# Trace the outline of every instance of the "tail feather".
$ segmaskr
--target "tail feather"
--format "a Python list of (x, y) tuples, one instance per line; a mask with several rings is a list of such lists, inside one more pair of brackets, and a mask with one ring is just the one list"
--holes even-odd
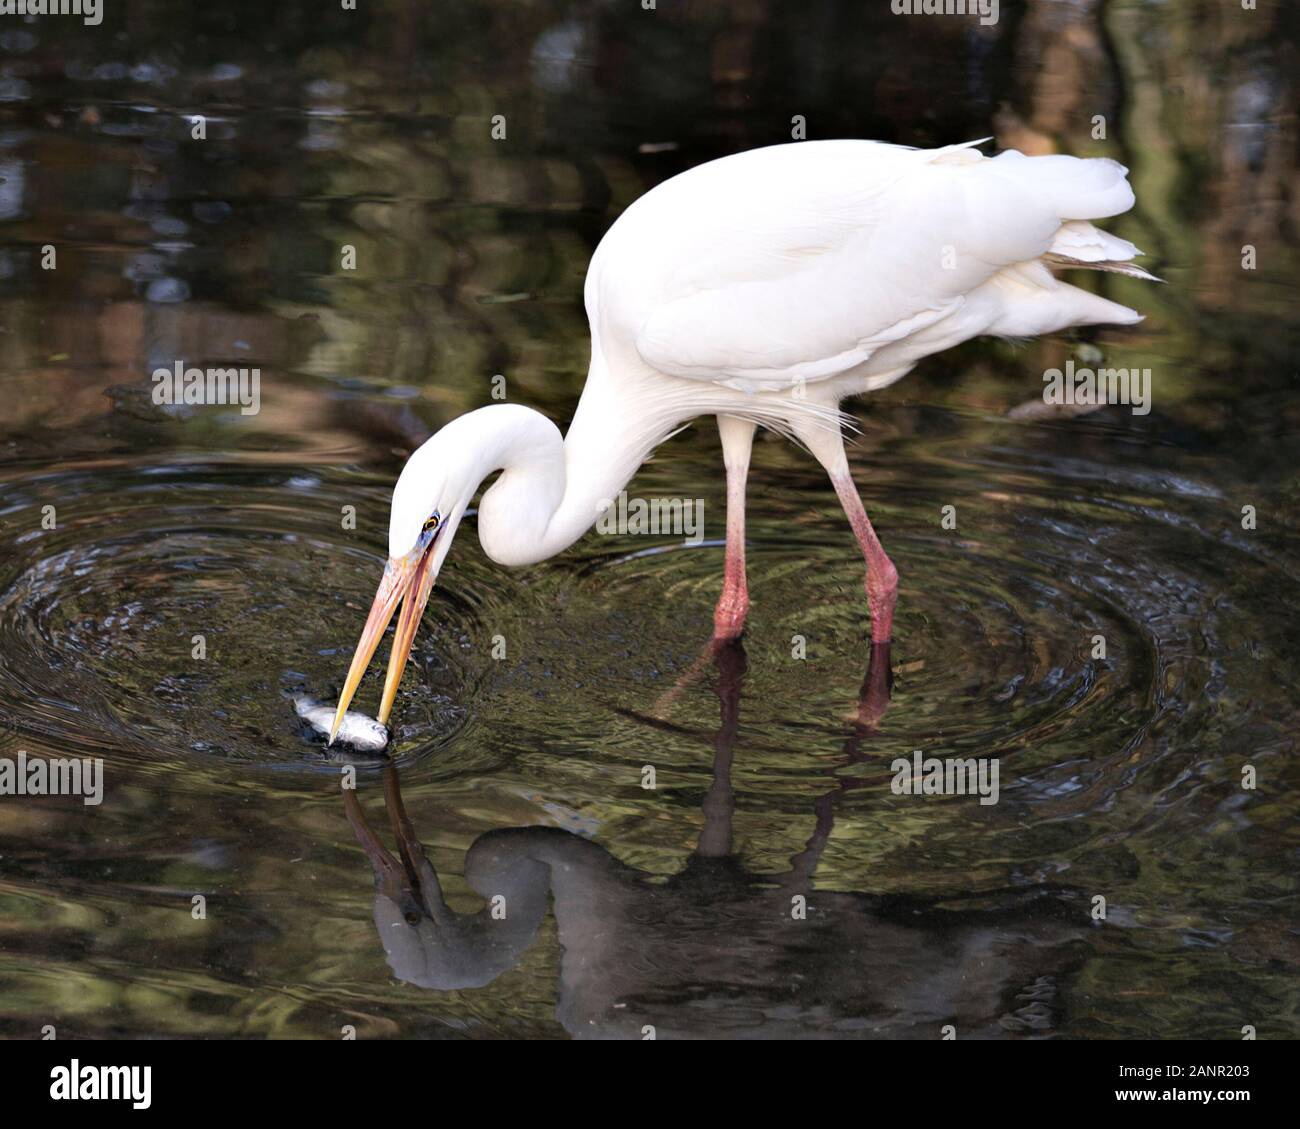
[(1124, 166), (1106, 158), (1082, 159), (1063, 155), (1030, 157), (1008, 150), (989, 160), (984, 167), (1045, 205), (1061, 220), (1048, 246), (1035, 260), (1022, 262), (999, 273), (989, 284), (999, 293), (998, 314), (986, 332), (1012, 337), (1041, 335), (1073, 326), (1105, 323), (1131, 325), (1144, 320), (1137, 311), (1055, 279), (1048, 267), (1079, 268), (1109, 272), (1152, 281), (1161, 281), (1131, 260), (1143, 253), (1133, 243), (1103, 231), (1086, 221), (1117, 215), (1129, 210), (1136, 201)]
[(1121, 260), (1083, 260), (1049, 252), (1042, 258), (1050, 265), (1072, 269), (1087, 269), (1115, 273), (1148, 281), (1163, 282), (1164, 280), (1133, 263)]
[(1065, 268), (1081, 268), (1106, 271), (1157, 282), (1163, 281), (1129, 260), (1143, 254), (1133, 243), (1103, 231), (1084, 221), (1072, 220), (1064, 223), (1055, 235), (1051, 246), (1043, 258), (1048, 264)]
[(1011, 337), (1033, 337), (1078, 325), (1101, 324), (1131, 325), (1142, 321), (1144, 317), (1135, 310), (1056, 279), (1042, 262), (1018, 264), (999, 273), (988, 285), (996, 288), (1000, 297), (997, 317), (984, 332), (992, 335)]
[[(966, 215), (980, 218), (978, 227), (972, 225), (963, 234), (963, 248), (976, 259), (1007, 264), (1035, 260), (1059, 267), (1084, 267), (1153, 280), (1153, 276), (1130, 261), (1143, 253), (1128, 241), (1098, 229), (1088, 220), (1117, 215), (1130, 209), (1135, 201), (1125, 167), (1107, 158), (1085, 159), (1062, 155), (1028, 157), (1012, 149), (986, 159), (971, 147), (951, 147), (930, 153), (931, 164), (963, 166), (952, 170), (953, 182), (961, 185)], [(934, 206), (939, 209), (949, 197), (945, 195)]]
[(1136, 200), (1127, 179), (1127, 168), (1108, 158), (1083, 159), (1062, 155), (1028, 157), (1014, 150), (1007, 150), (989, 160), (990, 170), (1024, 188), (1029, 188), (1050, 205), (1063, 220), (1088, 220), (1109, 217), (1128, 211)]

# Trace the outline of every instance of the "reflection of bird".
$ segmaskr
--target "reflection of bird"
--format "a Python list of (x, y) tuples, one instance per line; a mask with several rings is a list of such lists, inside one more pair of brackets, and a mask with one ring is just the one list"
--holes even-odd
[(840, 431), (840, 400), (893, 383), (925, 356), (981, 334), (1022, 337), (1083, 324), (1140, 321), (1135, 311), (1056, 280), (1049, 266), (1080, 266), (1151, 278), (1131, 261), (1138, 249), (1086, 222), (1126, 211), (1134, 202), (1124, 169), (1112, 161), (1003, 154), (988, 160), (967, 144), (926, 151), (862, 141), (824, 141), (762, 148), (705, 164), (661, 184), (627, 209), (598, 246), (586, 279), (585, 300), (593, 340), (589, 376), (566, 438), (547, 417), (521, 406), (499, 403), (451, 420), (411, 456), (392, 494), (388, 564), (337, 705), (342, 716), (397, 605), (404, 599), (378, 718), (386, 722), (425, 602), (467, 506), (488, 474), (503, 472), (479, 502), (478, 527), (485, 553), (506, 566), (533, 563), (562, 551), (589, 529), (655, 446), (696, 415), (716, 415), (722, 439), (728, 505), (724, 583), (715, 615), (715, 639), (738, 637), (749, 605), (744, 568), (744, 491), (753, 433), (760, 424), (805, 444), (828, 472), (865, 557), (873, 643), (890, 640), (898, 575), (875, 535), (850, 476)]
[[(478, 837), (465, 858), (465, 881), (489, 903), (476, 914), (451, 910), (403, 805), (394, 764), (385, 767), (385, 798), (400, 856), (393, 859), (370, 829), (354, 790), (343, 791), (345, 809), (376, 874), (374, 921), (393, 973), (407, 983), (437, 991), (481, 988), (522, 962), (552, 905), (561, 952), (555, 1016), (569, 1033), (579, 1038), (658, 1037), (939, 1037), (941, 1025), (953, 1023), (961, 1038), (1050, 1032), (1058, 1020), (1064, 981), (1075, 958), (1070, 942), (1082, 932), (1063, 900), (1032, 890), (986, 895), (973, 907), (952, 896), (942, 909), (923, 899), (885, 899), (851, 891), (815, 889), (814, 877), (833, 830), (835, 797), (861, 783), (837, 774), (834, 786), (816, 803), (814, 832), (783, 874), (752, 874), (732, 853), (733, 796), (730, 779), (745, 659), (739, 643), (716, 648), (722, 721), (714, 738), (713, 782), (703, 799), (703, 823), (696, 848), (681, 870), (664, 882), (622, 863), (593, 841), (551, 827), (505, 828)], [(868, 761), (858, 746), (872, 736), (889, 694), (882, 650), (875, 648), (845, 751), (851, 761)], [(797, 900), (806, 898), (806, 915), (794, 911)]]

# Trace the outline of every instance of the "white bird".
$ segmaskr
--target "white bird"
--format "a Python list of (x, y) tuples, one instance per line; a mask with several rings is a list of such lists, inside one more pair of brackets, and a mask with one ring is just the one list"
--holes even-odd
[(595, 250), (584, 287), (592, 344), (589, 374), (566, 438), (542, 413), (502, 403), (474, 410), (449, 422), (411, 455), (393, 490), (388, 560), (339, 700), (335, 731), (396, 608), (403, 599), (378, 718), (387, 721), (423, 609), (467, 507), (488, 474), (502, 472), (478, 504), (478, 531), (486, 555), (505, 566), (528, 565), (563, 551), (592, 526), (657, 444), (697, 415), (717, 416), (726, 474), (727, 518), (724, 580), (715, 615), (715, 639), (738, 637), (748, 609), (744, 554), (745, 485), (755, 427), (764, 425), (801, 443), (825, 466), (864, 555), (873, 644), (890, 641), (898, 575), (872, 528), (848, 469), (841, 432), (841, 399), (891, 385), (922, 358), (979, 335), (1026, 337), (1086, 324), (1139, 322), (1136, 311), (1057, 280), (1050, 267), (1085, 267), (1153, 279), (1131, 261), (1139, 250), (1087, 222), (1127, 211), (1135, 201), (1123, 167), (1112, 160), (1002, 153), (987, 159), (970, 143), (929, 150), (856, 140), (798, 142), (745, 152), (703, 164), (655, 187), (621, 214)]

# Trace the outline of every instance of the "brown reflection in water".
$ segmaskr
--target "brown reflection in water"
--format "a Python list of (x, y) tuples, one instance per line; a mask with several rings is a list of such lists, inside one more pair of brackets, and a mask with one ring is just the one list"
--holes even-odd
[[(1246, 13), (1230, 5), (1103, 3), (1004, 5), (999, 23), (890, 15), (888, 5), (828, 4), (795, 14), (778, 0), (748, 0), (647, 13), (603, 4), (448, 5), (445, 10), (383, 3), (362, 32), (326, 13), (312, 31), (347, 50), (308, 50), (301, 22), (256, 28), (273, 60), (247, 64), (248, 39), (211, 27), (208, 52), (243, 71), (218, 83), (202, 67), (178, 68), (172, 78), (127, 87), (100, 107), (103, 83), (64, 81), (65, 70), (84, 53), (87, 70), (100, 57), (76, 39), (45, 41), (12, 65), (33, 92), (2, 111), (19, 132), (5, 154), (2, 214), (16, 274), (0, 298), (5, 368), (48, 373), (58, 403), (83, 420), (94, 414), (80, 394), (147, 380), (152, 342), (191, 362), (231, 363), (231, 340), (257, 341), (251, 355), (266, 369), (417, 386), (433, 420), (481, 403), (484, 373), (509, 371), (516, 395), (564, 417), (585, 371), (581, 281), (591, 249), (615, 216), (645, 189), (685, 167), (739, 148), (790, 140), (792, 115), (806, 117), (809, 137), (866, 136), (925, 146), (994, 133), (998, 146), (1118, 158), (1131, 165), (1140, 207), (1120, 226), (1156, 257), (1197, 278), (1177, 299), (1211, 310), (1255, 311), (1273, 304), (1254, 283), (1293, 268), (1300, 195), (1292, 192), (1297, 153), (1294, 12), (1277, 5)], [(165, 57), (184, 17), (138, 1), (123, 4), (134, 58)], [(146, 283), (124, 270), (141, 253), (162, 256), (162, 269), (193, 289), (193, 316), (139, 300)], [(317, 416), (287, 393), (283, 412), (250, 425), (272, 433), (318, 427)], [(202, 107), (214, 115), (207, 148), (190, 145), (177, 107)], [(1191, 318), (1166, 332), (1171, 352), (1201, 356), (1204, 327)], [(510, 144), (494, 144), (483, 125), (494, 108), (510, 114)], [(59, 271), (37, 270), (31, 254), (53, 238), (64, 257)], [(191, 208), (230, 200), (230, 215), (196, 223)], [(348, 240), (359, 248), (358, 270), (341, 270), (336, 248)], [(154, 230), (158, 218), (188, 222), (180, 238)], [(1244, 244), (1259, 248), (1259, 272), (1241, 269)], [(22, 427), (29, 416), (3, 407), (0, 421)], [(1032, 369), (1059, 362), (1036, 344)], [(1094, 137), (1094, 117), (1105, 117), (1106, 138)]]

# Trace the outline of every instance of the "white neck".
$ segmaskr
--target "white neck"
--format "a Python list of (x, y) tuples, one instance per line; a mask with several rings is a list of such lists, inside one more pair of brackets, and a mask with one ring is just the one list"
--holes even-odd
[(481, 498), (478, 514), (479, 537), (486, 553), (496, 562), (511, 566), (530, 564), (551, 557), (573, 544), (596, 522), (604, 505), (615, 499), (655, 445), (678, 420), (674, 418), (646, 421), (625, 401), (614, 396), (605, 380), (589, 378), (570, 429), (562, 442), (557, 427), (542, 414), (518, 405), (496, 405), (478, 410), (461, 419), (480, 417), (471, 474), (475, 476), (470, 492), (496, 468), (503, 472)]

